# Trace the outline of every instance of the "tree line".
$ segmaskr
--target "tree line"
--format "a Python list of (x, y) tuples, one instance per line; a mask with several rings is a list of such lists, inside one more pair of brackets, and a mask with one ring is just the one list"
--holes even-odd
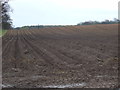
[[(120, 23), (120, 20), (116, 18), (112, 19), (114, 20), (105, 20), (100, 22), (98, 21), (87, 21), (76, 24), (78, 25), (89, 25), (102, 24), (116, 24)], [(18, 27), (14, 28), (18, 30), (21, 29), (37, 29), (51, 27), (63, 27), (67, 25), (35, 25), (34, 26), (32, 25), (30, 26), (26, 26)], [(72, 25), (68, 25), (69, 26), (74, 26)]]
[(116, 18), (112, 19), (114, 20), (105, 20), (100, 22), (98, 21), (87, 21), (76, 24), (78, 25), (89, 25), (102, 24), (116, 24), (120, 23), (120, 20)]
[[(35, 26), (31, 25), (32, 26), (25, 26), (13, 28), (18, 30), (21, 29), (37, 29), (50, 27), (64, 27), (66, 25), (33, 25)], [(69, 26), (70, 26), (70, 25), (69, 24)]]

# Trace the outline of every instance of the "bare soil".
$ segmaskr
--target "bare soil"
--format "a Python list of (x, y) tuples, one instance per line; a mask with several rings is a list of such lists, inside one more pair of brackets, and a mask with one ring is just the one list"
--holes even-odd
[(43, 28), (36, 30), (9, 30), (2, 38), (2, 47), (3, 55), (2, 59), (3, 63), (3, 75), (2, 73), (3, 79), (3, 87), (30, 88), (72, 88), (70, 87), (77, 88), (110, 88), (117, 87), (118, 85), (118, 25), (116, 24), (110, 25), (112, 24), (108, 25), (93, 25), (79, 26), (75, 26), (55, 27)]

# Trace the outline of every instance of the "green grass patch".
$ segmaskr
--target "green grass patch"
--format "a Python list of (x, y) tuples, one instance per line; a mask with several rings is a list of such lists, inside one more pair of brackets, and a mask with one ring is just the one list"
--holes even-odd
[(0, 30), (0, 36), (3, 36), (7, 31), (8, 30)]

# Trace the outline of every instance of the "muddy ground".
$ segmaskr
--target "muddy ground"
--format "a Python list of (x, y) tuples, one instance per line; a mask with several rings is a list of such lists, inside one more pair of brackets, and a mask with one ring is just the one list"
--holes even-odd
[(36, 30), (9, 30), (2, 38), (2, 49), (3, 53), (2, 57), (3, 63), (3, 75), (2, 73), (3, 79), (3, 85), (1, 85), (5, 88), (7, 87), (26, 88), (110, 88), (117, 87), (118, 85), (118, 30), (118, 26), (119, 25), (116, 24), (112, 25), (95, 25), (77, 26), (55, 27), (43, 28)]

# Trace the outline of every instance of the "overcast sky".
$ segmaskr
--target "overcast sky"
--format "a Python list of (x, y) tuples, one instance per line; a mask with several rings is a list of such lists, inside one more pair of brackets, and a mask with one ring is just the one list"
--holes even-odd
[(13, 20), (13, 25), (17, 26), (16, 27), (20, 26), (31, 25), (67, 25), (75, 25), (80, 22), (91, 20), (94, 20), (101, 21), (105, 19), (109, 19), (111, 20), (114, 18), (118, 18), (118, 1), (120, 0), (12, 0), (9, 2), (13, 10), (13, 13), (10, 13), (11, 17)]

